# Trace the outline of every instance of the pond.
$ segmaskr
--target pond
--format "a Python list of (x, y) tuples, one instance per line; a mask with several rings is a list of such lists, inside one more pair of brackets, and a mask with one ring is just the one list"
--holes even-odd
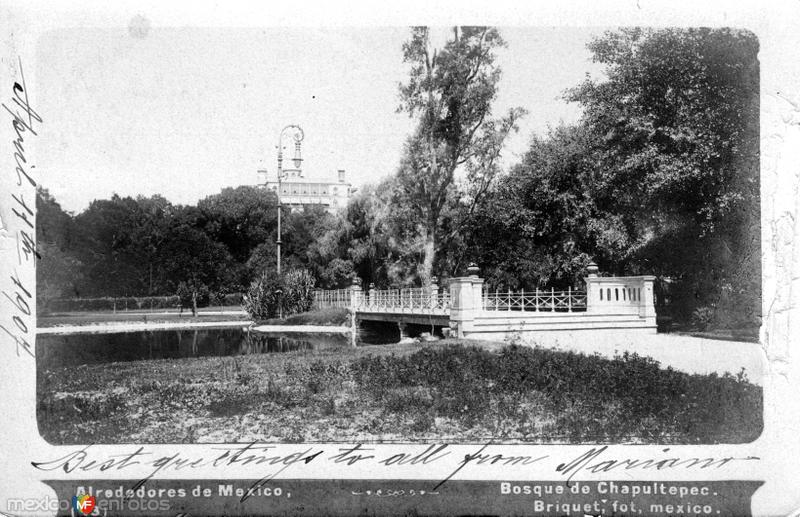
[[(219, 328), (138, 331), (110, 333), (82, 333), (38, 336), (36, 342), (37, 366), (47, 369), (57, 366), (68, 367), (81, 365), (156, 359), (213, 356), (226, 356), (285, 352), (349, 346), (349, 334), (291, 333), (270, 333), (250, 331), (244, 328)], [(360, 333), (360, 344), (382, 344), (396, 341), (393, 336), (373, 330)]]

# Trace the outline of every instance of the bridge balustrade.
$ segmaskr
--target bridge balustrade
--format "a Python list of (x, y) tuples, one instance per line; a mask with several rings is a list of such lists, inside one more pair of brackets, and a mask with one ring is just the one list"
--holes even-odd
[(422, 288), (409, 288), (380, 290), (374, 289), (370, 290), (365, 293), (359, 288), (349, 288), (351, 289), (327, 290), (315, 290), (314, 295), (314, 306), (319, 309), (332, 307), (345, 308), (352, 308), (364, 312), (394, 312), (422, 314), (449, 314), (450, 306), (450, 290), (441, 291)]
[(351, 289), (338, 289), (334, 290), (314, 290), (314, 307), (318, 309), (329, 308), (347, 308), (351, 306), (352, 300), (353, 298)]
[(655, 318), (655, 312), (653, 286), (655, 276), (644, 275), (645, 276), (615, 277), (603, 277), (591, 276), (585, 279), (587, 286), (587, 300), (589, 312), (595, 313), (632, 314), (647, 318)]
[(591, 275), (585, 279), (588, 290), (547, 290), (491, 292), (483, 288), (483, 279), (474, 276), (451, 279), (449, 288), (441, 290), (435, 284), (430, 288), (371, 289), (365, 292), (357, 285), (348, 289), (328, 290), (315, 290), (315, 308), (337, 307), (354, 309), (363, 312), (374, 312), (449, 315), (453, 321), (472, 320), (481, 312), (491, 311), (546, 312), (586, 312), (594, 314), (634, 314), (644, 318), (655, 318), (655, 309), (653, 303), (653, 276), (623, 277), (601, 277)]
[(449, 290), (442, 292), (421, 288), (406, 288), (404, 289), (372, 290), (368, 291), (358, 309), (371, 312), (403, 312), (423, 314), (449, 314), (450, 302)]
[(541, 311), (550, 312), (582, 312), (587, 310), (587, 292), (571, 290), (571, 288), (565, 291), (561, 290), (557, 291), (553, 289), (528, 291), (522, 290), (515, 292), (510, 291), (504, 292), (497, 290), (493, 293), (484, 291), (483, 302), (483, 310), (492, 311), (530, 311), (537, 312)]

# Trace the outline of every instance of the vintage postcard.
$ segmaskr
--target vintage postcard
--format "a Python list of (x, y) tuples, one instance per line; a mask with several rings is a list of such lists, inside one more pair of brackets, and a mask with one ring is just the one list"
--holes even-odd
[(311, 515), (774, 516), (800, 513), (798, 382), (795, 240), (800, 142), (800, 63), (796, 58), (799, 5), (787, 2), (768, 9), (753, 2), (697, 4), (639, 2), (415, 5), (173, 5), (3, 3), (0, 96), (0, 347), (3, 425), (0, 461), (0, 515)]

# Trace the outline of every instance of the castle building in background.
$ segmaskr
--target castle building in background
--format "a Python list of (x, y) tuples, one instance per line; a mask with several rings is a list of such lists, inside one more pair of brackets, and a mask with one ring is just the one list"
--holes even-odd
[[(345, 170), (338, 170), (336, 178), (312, 178), (306, 177), (299, 165), (303, 161), (299, 159), (299, 143), (296, 143), (296, 157), (293, 161), (297, 166), (293, 168), (283, 168), (282, 181), (270, 179), (260, 185), (279, 194), (280, 200), (283, 206), (302, 208), (306, 205), (317, 205), (325, 207), (330, 213), (346, 206), (348, 201), (357, 190), (351, 183), (347, 182)], [(268, 172), (260, 169), (259, 173), (265, 174)]]
[[(333, 180), (324, 178), (307, 178), (299, 169), (284, 169), (284, 178), (280, 183), (280, 199), (283, 206), (300, 207), (307, 205), (320, 205), (325, 207), (330, 211), (334, 211), (347, 205), (349, 199), (357, 189), (346, 181), (346, 174), (344, 170), (338, 170), (337, 179)], [(278, 180), (266, 181), (265, 188), (278, 192), (279, 184)]]

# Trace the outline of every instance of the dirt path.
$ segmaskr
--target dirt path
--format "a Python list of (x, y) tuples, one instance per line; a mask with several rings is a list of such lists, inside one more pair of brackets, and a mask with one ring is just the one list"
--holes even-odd
[(664, 334), (619, 336), (610, 336), (600, 333), (595, 333), (588, 338), (584, 336), (576, 337), (566, 333), (553, 332), (522, 340), (527, 344), (537, 344), (544, 347), (587, 354), (598, 353), (602, 356), (611, 358), (616, 354), (627, 352), (650, 357), (660, 362), (662, 367), (670, 367), (690, 374), (730, 373), (736, 375), (743, 367), (751, 383), (761, 385), (767, 370), (767, 365), (763, 348), (757, 343), (700, 338), (684, 335)]

